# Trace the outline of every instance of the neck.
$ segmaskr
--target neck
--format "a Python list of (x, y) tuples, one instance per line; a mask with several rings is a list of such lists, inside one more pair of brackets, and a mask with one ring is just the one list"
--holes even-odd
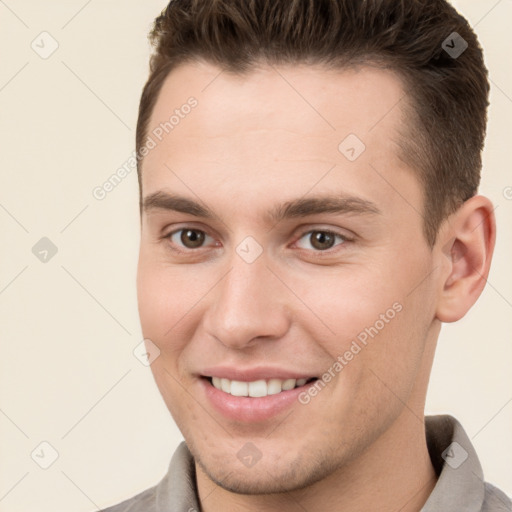
[(384, 512), (419, 512), (435, 486), (437, 478), (428, 453), (423, 415), (417, 415), (405, 407), (401, 414), (389, 428), (362, 454), (354, 460), (332, 473), (329, 477), (306, 488), (280, 494), (264, 495), (241, 495), (230, 492), (214, 484), (201, 469), (197, 467), (197, 482), (201, 507), (204, 512), (222, 511), (248, 511), (288, 512), (305, 509), (309, 512), (331, 510), (343, 510), (349, 512), (360, 512), (370, 510), (378, 510)]

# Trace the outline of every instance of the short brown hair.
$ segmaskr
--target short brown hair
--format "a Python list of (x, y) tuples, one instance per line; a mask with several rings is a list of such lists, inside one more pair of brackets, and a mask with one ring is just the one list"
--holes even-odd
[[(280, 64), (301, 63), (320, 64), (337, 69), (348, 65), (369, 63), (384, 66), (399, 73), (410, 101), (406, 102), (408, 123), (400, 138), (401, 158), (416, 171), (424, 189), (424, 234), (429, 245), (433, 247), (441, 221), (476, 193), (480, 182), (481, 158), (486, 129), (489, 88), (488, 73), (483, 60), (483, 53), (476, 36), (466, 20), (445, 0), (172, 0), (156, 19), (149, 38), (155, 49), (150, 60), (150, 74), (141, 96), (136, 136), (137, 155), (146, 137), (149, 120), (163, 82), (170, 72), (180, 64), (197, 60), (210, 62), (229, 72), (241, 75), (248, 72), (259, 63)], [(443, 42), (455, 33), (469, 46), (457, 59), (443, 48)], [(139, 192), (142, 201), (141, 163), (138, 158)], [(450, 47), (454, 45), (453, 39), (448, 39)]]

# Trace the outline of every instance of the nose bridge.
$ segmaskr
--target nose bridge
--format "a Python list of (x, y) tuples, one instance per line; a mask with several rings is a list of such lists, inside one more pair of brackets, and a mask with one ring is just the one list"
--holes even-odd
[(229, 271), (216, 287), (211, 305), (205, 314), (204, 325), (209, 334), (220, 340), (223, 344), (232, 348), (243, 348), (256, 338), (265, 337), (269, 338), (282, 336), (288, 327), (288, 320), (283, 299), (282, 291), (276, 282), (276, 278), (267, 266), (269, 262), (264, 252), (255, 257), (255, 246), (250, 246), (253, 242), (249, 240), (246, 245), (243, 241), (233, 252), (229, 262)]

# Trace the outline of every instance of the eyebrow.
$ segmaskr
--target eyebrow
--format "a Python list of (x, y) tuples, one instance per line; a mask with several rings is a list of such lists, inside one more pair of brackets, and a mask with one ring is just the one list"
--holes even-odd
[[(277, 223), (286, 219), (300, 218), (318, 214), (345, 214), (368, 215), (382, 215), (381, 210), (373, 203), (365, 199), (340, 193), (336, 194), (321, 195), (305, 198), (299, 198), (285, 202), (276, 206), (266, 213), (265, 220), (270, 223)], [(206, 206), (192, 199), (182, 196), (161, 191), (157, 191), (144, 198), (142, 208), (144, 212), (159, 210), (175, 211), (207, 219), (214, 219), (218, 217)]]

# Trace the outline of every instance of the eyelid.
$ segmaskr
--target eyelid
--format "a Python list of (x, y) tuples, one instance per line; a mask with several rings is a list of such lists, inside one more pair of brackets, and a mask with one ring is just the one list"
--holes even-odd
[(202, 232), (207, 236), (215, 240), (215, 237), (209, 233), (207, 229), (196, 227), (192, 225), (188, 224), (176, 228), (166, 234), (164, 234), (161, 238), (168, 241), (174, 251), (181, 253), (190, 253), (198, 252), (202, 249), (209, 247), (207, 246), (202, 246), (198, 248), (192, 249), (178, 245), (177, 249), (176, 246), (171, 240), (171, 237), (177, 233), (181, 231), (189, 230)]
[[(162, 235), (162, 238), (167, 238), (179, 231), (190, 229), (191, 230), (203, 232), (213, 238), (215, 238), (211, 233), (210, 229), (204, 226), (198, 226), (193, 222), (189, 222), (187, 223), (173, 225), (173, 229), (166, 234)], [(166, 227), (161, 231), (165, 233)]]
[[(294, 237), (295, 241), (291, 244), (294, 246), (305, 236), (314, 232), (319, 232), (328, 233), (343, 240), (342, 242), (328, 249), (324, 250), (306, 249), (299, 247), (296, 248), (302, 252), (306, 252), (312, 254), (316, 257), (329, 256), (340, 251), (339, 246), (344, 246), (349, 242), (353, 242), (356, 237), (342, 233), (331, 227), (312, 226), (307, 229), (303, 229), (298, 237)], [(196, 227), (191, 224), (187, 224), (175, 228), (167, 234), (162, 236), (162, 239), (167, 239), (170, 245), (172, 250), (178, 253), (191, 255), (195, 253), (200, 253), (202, 249), (208, 248), (208, 246), (203, 246), (196, 248), (186, 248), (171, 242), (171, 237), (177, 233), (188, 229), (201, 232), (215, 240), (214, 236), (210, 234), (208, 229)], [(219, 247), (216, 241), (213, 248)]]
[(317, 226), (309, 227), (305, 229), (299, 232), (302, 234), (297, 238), (300, 238), (307, 234), (314, 232), (324, 232), (339, 236), (345, 239), (350, 240), (354, 238), (354, 235), (349, 235), (348, 233), (339, 231), (335, 228), (331, 227)]
[(302, 251), (306, 251), (315, 255), (330, 255), (334, 252), (338, 252), (336, 248), (344, 245), (348, 242), (354, 241), (354, 237), (349, 236), (336, 230), (332, 228), (314, 227), (304, 231), (297, 237), (295, 242), (293, 242), (293, 246), (305, 236), (314, 232), (318, 232), (327, 233), (340, 238), (344, 241), (343, 242), (323, 251), (319, 250), (309, 249), (305, 249), (298, 247), (298, 249)]

